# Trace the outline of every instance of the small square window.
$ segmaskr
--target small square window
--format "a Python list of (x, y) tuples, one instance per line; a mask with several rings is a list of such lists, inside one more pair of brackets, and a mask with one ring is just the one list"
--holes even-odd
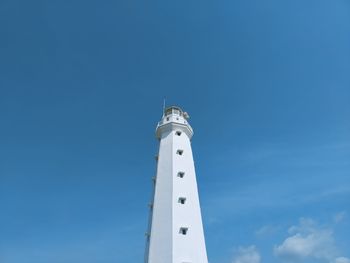
[(186, 200), (186, 198), (184, 197), (180, 197), (178, 200), (179, 203), (181, 204), (185, 204)]
[(169, 121), (169, 117), (167, 117), (166, 120)]
[(183, 155), (183, 150), (177, 150), (176, 154), (177, 153), (179, 155)]
[(181, 178), (183, 178), (185, 174), (184, 172), (178, 172), (178, 175), (177, 176)]
[(181, 136), (182, 132), (180, 131), (176, 131), (176, 133), (175, 133), (177, 136)]
[(187, 235), (188, 231), (188, 228), (186, 227), (181, 227), (179, 233), (183, 235)]

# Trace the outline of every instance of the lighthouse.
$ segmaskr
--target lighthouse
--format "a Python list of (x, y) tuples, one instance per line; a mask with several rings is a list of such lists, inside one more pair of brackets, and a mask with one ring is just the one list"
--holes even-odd
[(145, 259), (145, 263), (208, 263), (204, 235), (195, 170), (191, 145), (191, 139), (193, 135), (193, 131), (188, 121), (189, 117), (188, 114), (178, 107), (173, 106), (165, 109), (162, 118), (158, 124), (156, 130), (156, 136), (159, 140), (159, 152), (156, 157), (157, 163), (157, 169), (156, 174), (153, 178), (154, 184), (154, 188), (153, 201), (149, 204), (150, 210), (149, 228), (146, 234), (147, 240)]

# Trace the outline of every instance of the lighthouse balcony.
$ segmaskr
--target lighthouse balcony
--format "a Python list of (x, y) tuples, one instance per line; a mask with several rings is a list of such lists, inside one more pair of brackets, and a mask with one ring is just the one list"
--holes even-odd
[(157, 131), (157, 137), (159, 137), (158, 131), (163, 130), (169, 130), (164, 128), (170, 125), (171, 129), (175, 129), (177, 126), (181, 130), (186, 129), (189, 136), (190, 137), (192, 137), (193, 133), (193, 131), (189, 123), (188, 124), (189, 115), (180, 108), (175, 106), (171, 106), (171, 107), (166, 108), (163, 113), (163, 116), (160, 122), (159, 121), (156, 129)]

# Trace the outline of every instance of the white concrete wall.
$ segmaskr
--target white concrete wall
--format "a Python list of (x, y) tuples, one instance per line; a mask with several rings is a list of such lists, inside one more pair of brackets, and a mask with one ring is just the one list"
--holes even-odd
[[(192, 136), (192, 129), (184, 118), (175, 116), (168, 120), (164, 117), (157, 129), (157, 134), (160, 139), (160, 143), (153, 210), (148, 258), (148, 263), (208, 263), (205, 244), (200, 208), (194, 164), (193, 159), (190, 139)], [(185, 236), (179, 233), (181, 227), (187, 227), (188, 231)], [(179, 196), (187, 198), (185, 204), (178, 203)], [(176, 175), (181, 171), (185, 172), (184, 178), (181, 178)], [(175, 134), (177, 130), (182, 131), (181, 137)], [(176, 150), (183, 150), (183, 155), (178, 155)]]
[[(207, 263), (207, 257), (200, 208), (195, 171), (190, 141), (188, 137), (184, 132), (182, 135), (174, 137), (173, 143), (174, 153), (177, 149), (183, 149), (184, 151), (183, 155), (181, 156), (174, 154), (173, 161), (173, 173), (176, 175), (178, 171), (184, 171), (185, 175), (183, 179), (176, 176), (173, 177), (173, 234), (173, 263), (178, 262)], [(188, 227), (188, 231), (187, 235), (178, 234), (181, 227)], [(178, 197), (186, 197), (186, 201), (185, 204), (178, 204)]]
[(173, 133), (167, 132), (162, 135), (160, 143), (158, 162), (157, 169), (155, 192), (153, 207), (151, 230), (149, 249), (149, 256), (148, 263), (159, 263), (172, 262), (172, 253), (173, 255), (172, 246), (173, 232), (171, 226), (173, 219), (173, 213), (172, 209), (173, 203), (172, 195), (173, 189), (172, 176), (173, 168), (172, 170)]

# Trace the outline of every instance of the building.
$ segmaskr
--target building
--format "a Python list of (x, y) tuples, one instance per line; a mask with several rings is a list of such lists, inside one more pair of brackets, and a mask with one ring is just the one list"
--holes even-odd
[(197, 185), (191, 145), (191, 139), (193, 135), (193, 131), (188, 121), (189, 116), (178, 107), (173, 106), (165, 109), (163, 116), (156, 129), (156, 137), (160, 140), (159, 153), (156, 157), (157, 163), (157, 170), (156, 175), (153, 179), (154, 183), (154, 192), (153, 201), (149, 204), (150, 208), (150, 212), (149, 229), (147, 233), (147, 241), (145, 257), (145, 263), (208, 263), (203, 229)]

